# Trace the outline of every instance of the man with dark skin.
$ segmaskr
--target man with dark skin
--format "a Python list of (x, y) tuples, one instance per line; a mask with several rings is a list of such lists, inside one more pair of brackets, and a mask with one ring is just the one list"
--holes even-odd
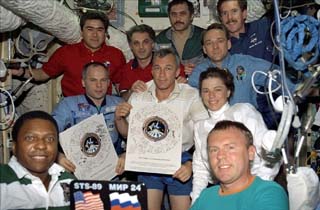
[(8, 164), (0, 166), (0, 209), (69, 209), (69, 199), (66, 193), (69, 189), (68, 186), (75, 177), (68, 173), (59, 165), (54, 163), (57, 157), (58, 151), (58, 128), (56, 122), (48, 113), (41, 111), (33, 111), (24, 114), (17, 120), (13, 128), (12, 134), (13, 140), (13, 155)]

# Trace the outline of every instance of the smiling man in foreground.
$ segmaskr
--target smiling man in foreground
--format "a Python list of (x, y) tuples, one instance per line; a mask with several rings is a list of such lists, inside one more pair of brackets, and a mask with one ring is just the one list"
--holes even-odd
[(15, 122), (12, 133), (13, 143), (13, 155), (7, 165), (0, 165), (0, 210), (17, 209), (39, 209), (62, 210), (69, 209), (70, 204), (69, 199), (69, 184), (74, 178), (71, 174), (67, 173), (62, 167), (55, 163), (58, 150), (58, 127), (55, 121), (49, 114), (42, 111), (33, 111), (24, 114)]
[(246, 126), (241, 123), (232, 121), (225, 120), (217, 123), (208, 135), (207, 141), (208, 157), (210, 163), (210, 167), (214, 175), (220, 184), (203, 190), (199, 197), (190, 210), (201, 210), (222, 209), (226, 210), (247, 209), (272, 210), (289, 210), (288, 198), (283, 188), (273, 181), (263, 181), (260, 177), (252, 175), (250, 171), (250, 162), (252, 162), (256, 151), (253, 145), (253, 136)]

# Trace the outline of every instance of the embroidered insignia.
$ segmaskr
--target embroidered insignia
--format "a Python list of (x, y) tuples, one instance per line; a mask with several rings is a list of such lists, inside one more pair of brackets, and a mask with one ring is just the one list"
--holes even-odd
[(246, 72), (243, 66), (237, 66), (236, 71), (237, 73), (236, 78), (238, 81), (243, 80), (244, 80), (246, 76)]
[(64, 200), (65, 202), (69, 202), (70, 200), (70, 185), (67, 183), (60, 183), (60, 187), (61, 186), (63, 190)]
[(79, 111), (81, 112), (85, 112), (89, 111), (90, 105), (86, 103), (79, 103), (78, 106)]

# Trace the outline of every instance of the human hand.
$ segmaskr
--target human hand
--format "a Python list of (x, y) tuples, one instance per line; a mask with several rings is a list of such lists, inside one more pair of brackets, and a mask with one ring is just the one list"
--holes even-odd
[(118, 120), (124, 119), (124, 118), (128, 116), (132, 107), (129, 103), (125, 102), (123, 102), (121, 103), (116, 106), (115, 115), (115, 119)]
[(186, 63), (184, 66), (184, 71), (186, 75), (190, 75), (192, 72), (195, 66), (195, 64), (191, 63)]
[(132, 93), (133, 92), (137, 92), (137, 93), (146, 91), (147, 90), (147, 86), (146, 83), (140, 80), (136, 80), (138, 81), (135, 81), (131, 88)]
[(180, 76), (176, 79), (178, 83), (187, 83), (187, 79), (185, 77), (181, 76)]
[(189, 180), (191, 178), (192, 172), (192, 162), (190, 161), (188, 161), (181, 165), (181, 167), (173, 174), (173, 178), (179, 179), (181, 182), (185, 182)]
[(23, 77), (25, 73), (25, 69), (20, 67), (21, 68), (15, 69), (9, 69), (9, 71), (10, 71), (12, 76)]
[(76, 167), (71, 161), (66, 158), (66, 157), (63, 153), (59, 153), (58, 156), (57, 160), (58, 164), (59, 164), (65, 168), (68, 172), (70, 172), (74, 173), (76, 168)]
[(124, 170), (125, 162), (126, 153), (122, 153), (119, 157), (116, 167), (116, 170), (115, 170), (118, 175), (119, 175), (123, 174)]

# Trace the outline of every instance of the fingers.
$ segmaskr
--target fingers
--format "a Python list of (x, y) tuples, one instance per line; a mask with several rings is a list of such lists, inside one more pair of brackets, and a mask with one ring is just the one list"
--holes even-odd
[(190, 75), (192, 72), (195, 66), (196, 65), (192, 63), (188, 63), (184, 65), (184, 70), (186, 75)]
[(70, 160), (66, 159), (65, 166), (66, 170), (68, 170), (70, 172), (74, 173), (76, 168), (76, 167)]
[(116, 169), (116, 173), (119, 175), (120, 175), (124, 172), (125, 160), (125, 153), (124, 153), (120, 155), (117, 163)]
[(11, 73), (11, 75), (20, 77), (23, 76), (24, 72), (25, 73), (23, 69), (24, 68), (21, 68), (17, 69), (9, 69)]
[(187, 79), (184, 77), (180, 76), (177, 78), (177, 82), (180, 83), (187, 83)]
[(67, 171), (74, 173), (76, 168), (76, 167), (71, 161), (67, 159), (65, 155), (63, 153), (59, 153), (58, 156), (58, 162), (57, 160), (58, 164), (59, 164), (64, 167)]
[(117, 108), (116, 106), (115, 115), (116, 119), (123, 118), (123, 117), (127, 117), (129, 114), (132, 107), (129, 103), (125, 102), (118, 104)]
[(143, 92), (147, 90), (147, 86), (146, 83), (140, 80), (138, 80), (132, 85), (131, 90), (133, 92)]
[(191, 161), (188, 161), (181, 165), (181, 167), (174, 173), (173, 178), (179, 179), (180, 181), (185, 182), (189, 180), (191, 178), (192, 174), (192, 165)]

